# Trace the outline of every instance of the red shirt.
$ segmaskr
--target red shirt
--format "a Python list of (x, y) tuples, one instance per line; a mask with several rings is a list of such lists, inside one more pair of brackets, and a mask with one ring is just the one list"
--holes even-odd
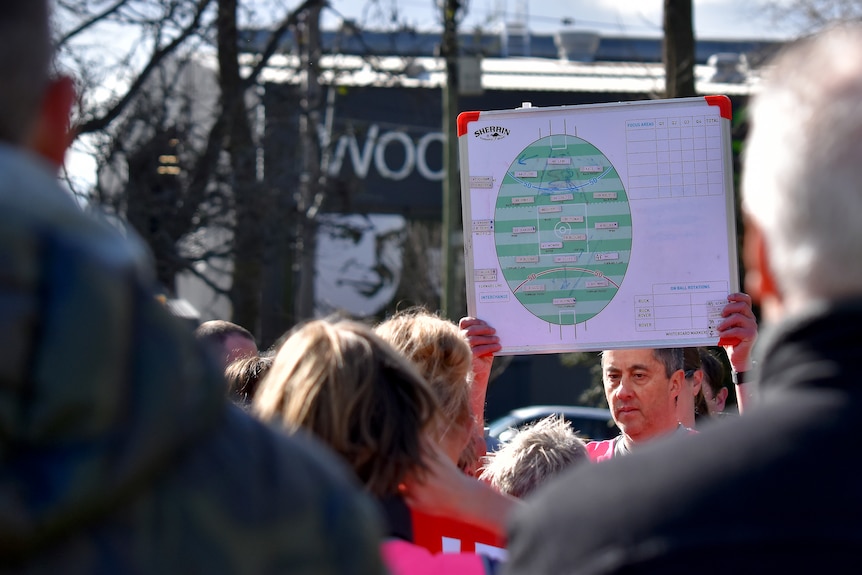
[(433, 553), (448, 553), (469, 552), (484, 555), (501, 560), (506, 558), (506, 540), (481, 527), (452, 518), (430, 515), (411, 509), (413, 533), (413, 542)]

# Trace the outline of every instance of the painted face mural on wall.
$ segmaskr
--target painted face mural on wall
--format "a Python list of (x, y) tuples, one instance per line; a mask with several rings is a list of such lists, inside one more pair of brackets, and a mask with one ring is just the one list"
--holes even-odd
[(366, 317), (377, 313), (391, 301), (400, 282), (402, 270), (402, 249), (406, 224), (404, 217), (399, 215), (379, 214), (325, 214), (320, 217), (316, 262), (315, 293), (315, 311), (319, 316), (341, 311), (359, 317)]

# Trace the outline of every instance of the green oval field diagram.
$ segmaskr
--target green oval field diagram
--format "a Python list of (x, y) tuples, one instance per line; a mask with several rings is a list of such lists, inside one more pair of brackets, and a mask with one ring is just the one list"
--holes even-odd
[(570, 325), (584, 322), (598, 314), (615, 296), (627, 271), (632, 245), (632, 220), (628, 199), (619, 175), (605, 155), (587, 141), (572, 135), (556, 134), (534, 141), (511, 163), (497, 196), (494, 225), (496, 251), (504, 278), (515, 297), (535, 316), (552, 324)]

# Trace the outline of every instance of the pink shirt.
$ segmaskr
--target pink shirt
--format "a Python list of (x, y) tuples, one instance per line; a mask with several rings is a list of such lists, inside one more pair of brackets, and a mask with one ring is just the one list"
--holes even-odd
[(609, 440), (595, 441), (591, 441), (586, 444), (587, 452), (590, 458), (591, 462), (598, 462), (607, 460), (612, 458), (614, 454), (614, 439), (607, 439)]
[(385, 564), (393, 575), (483, 575), (487, 573), (483, 559), (475, 553), (443, 553), (433, 554), (423, 547), (398, 539), (392, 539), (384, 542), (381, 546), (381, 553)]
[[(599, 441), (591, 441), (586, 444), (586, 448), (591, 462), (599, 462), (611, 459), (615, 454), (615, 442), (622, 439), (620, 435), (615, 438)], [(686, 428), (680, 423), (674, 433), (695, 434), (698, 432), (694, 429)]]

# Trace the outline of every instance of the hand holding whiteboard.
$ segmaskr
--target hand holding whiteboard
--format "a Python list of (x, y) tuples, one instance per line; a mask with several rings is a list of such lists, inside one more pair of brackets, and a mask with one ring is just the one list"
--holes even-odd
[(468, 314), (485, 320), (495, 327), (504, 347), (499, 354), (547, 353), (621, 348), (714, 345), (719, 341), (716, 331), (728, 293), (739, 291), (730, 138), (730, 100), (723, 96), (462, 113), (458, 119), (462, 187)]

